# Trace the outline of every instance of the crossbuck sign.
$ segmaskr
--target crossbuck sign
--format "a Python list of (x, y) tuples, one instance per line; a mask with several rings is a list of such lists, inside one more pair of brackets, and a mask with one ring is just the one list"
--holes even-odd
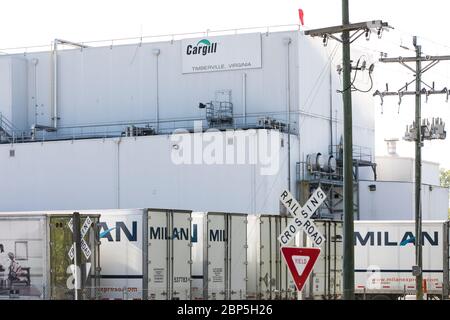
[(313, 214), (326, 199), (326, 195), (319, 186), (313, 193), (302, 208), (299, 204), (288, 190), (284, 190), (281, 195), (280, 198), (281, 203), (285, 206), (294, 219), (294, 221), (285, 228), (278, 238), (278, 241), (284, 246), (294, 239), (296, 234), (302, 229), (308, 235), (315, 245), (320, 246), (326, 241), (325, 237), (320, 232), (317, 227), (310, 218)]
[[(92, 221), (88, 215), (80, 231), (81, 235), (81, 249), (87, 260), (91, 255), (92, 253), (89, 247), (87, 242), (84, 239), (84, 237), (87, 233), (89, 229), (92, 224)], [(68, 255), (71, 261), (74, 259), (75, 253), (75, 247), (73, 243), (68, 253)], [(68, 223), (68, 226), (72, 233), (73, 233), (73, 219), (71, 218)]]

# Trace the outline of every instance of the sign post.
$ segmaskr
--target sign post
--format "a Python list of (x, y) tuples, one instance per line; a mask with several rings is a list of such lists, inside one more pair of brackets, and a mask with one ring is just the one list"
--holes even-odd
[(284, 190), (280, 197), (280, 201), (294, 218), (294, 222), (288, 225), (280, 235), (278, 239), (282, 246), (286, 245), (295, 238), (295, 235), (302, 230), (308, 235), (316, 246), (321, 246), (326, 240), (317, 227), (310, 218), (325, 200), (326, 195), (319, 186), (313, 193), (302, 208), (299, 204), (288, 190)]
[[(280, 196), (280, 200), (295, 220), (283, 230), (278, 239), (281, 244), (281, 252), (287, 265), (298, 291), (302, 290), (304, 285), (314, 266), (321, 251), (320, 247), (326, 240), (311, 219), (314, 213), (326, 199), (326, 195), (319, 186), (313, 193), (303, 207), (298, 203), (294, 197), (288, 190), (284, 190)], [(317, 247), (310, 248), (286, 247), (295, 237), (297, 233), (302, 229)]]
[(74, 280), (75, 300), (79, 300), (83, 287), (84, 281), (89, 274), (90, 270), (90, 263), (86, 263), (85, 267), (81, 269), (81, 253), (82, 251), (87, 261), (89, 259), (92, 253), (87, 242), (84, 239), (92, 224), (92, 220), (88, 216), (81, 227), (81, 220), (79, 212), (74, 212), (72, 218), (68, 221), (68, 226), (72, 233), (72, 237), (73, 243), (68, 253), (69, 259), (74, 262), (70, 269), (72, 272)]
[(81, 224), (79, 212), (74, 212), (72, 220), (73, 226), (72, 234), (73, 244), (72, 248), (74, 248), (74, 266), (75, 292), (75, 300), (79, 300), (82, 287), (82, 281), (79, 280), (83, 279), (79, 273), (80, 272), (81, 258), (81, 249), (80, 224)]

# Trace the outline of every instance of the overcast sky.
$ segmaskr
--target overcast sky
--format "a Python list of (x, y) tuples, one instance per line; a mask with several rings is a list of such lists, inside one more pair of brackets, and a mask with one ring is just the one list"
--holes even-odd
[[(0, 48), (6, 48), (50, 43), (55, 37), (77, 41), (84, 41), (158, 34), (177, 33), (245, 27), (290, 24), (298, 24), (298, 7), (305, 11), (305, 28), (313, 28), (341, 24), (341, 0), (274, 0), (270, 1), (258, 0), (125, 0), (16, 0), (2, 2), (0, 13)], [(449, 17), (450, 1), (444, 0), (379, 0), (375, 1), (353, 0), (350, 4), (350, 22), (383, 19), (396, 28), (380, 40), (373, 36), (370, 41), (362, 39), (355, 42), (355, 46), (377, 56), (378, 51), (386, 52), (391, 56), (403, 55), (407, 56), (414, 55), (413, 51), (401, 49), (400, 44), (412, 48), (410, 35), (418, 35), (425, 54), (450, 54), (450, 26)], [(414, 98), (404, 98), (399, 111), (396, 98), (385, 99), (382, 115), (378, 99), (374, 99), (376, 114), (376, 148), (378, 154), (383, 154), (385, 150), (384, 137), (402, 137), (406, 124), (411, 122), (414, 116)], [(390, 90), (396, 90), (411, 78), (411, 73), (406, 68), (393, 65), (383, 65), (378, 63), (375, 70), (376, 83), (374, 88), (384, 89), (384, 82), (390, 82)], [(423, 159), (440, 162), (442, 166), (450, 169), (450, 137), (444, 141), (425, 142)], [(443, 96), (437, 95), (430, 98), (427, 104), (423, 103), (423, 117), (441, 116), (450, 125), (450, 103), (446, 103)], [(435, 81), (437, 89), (450, 85), (450, 62), (442, 62), (427, 73), (426, 81)], [(399, 146), (400, 156), (413, 156), (413, 143), (402, 142)]]

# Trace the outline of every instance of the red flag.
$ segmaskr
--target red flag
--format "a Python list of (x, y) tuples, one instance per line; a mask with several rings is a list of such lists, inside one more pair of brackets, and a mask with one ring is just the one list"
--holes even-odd
[(304, 13), (302, 9), (298, 9), (299, 16), (300, 22), (303, 27), (304, 24)]

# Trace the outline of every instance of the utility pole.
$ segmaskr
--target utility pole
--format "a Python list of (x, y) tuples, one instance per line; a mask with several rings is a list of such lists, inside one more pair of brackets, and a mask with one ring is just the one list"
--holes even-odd
[[(379, 62), (390, 63), (394, 62), (401, 64), (414, 73), (415, 78), (397, 91), (388, 91), (388, 85), (386, 85), (386, 91), (382, 92), (377, 90), (373, 95), (380, 96), (382, 105), (384, 96), (399, 96), (399, 106), (403, 95), (415, 95), (415, 120), (412, 126), (406, 131), (405, 140), (411, 141), (415, 141), (415, 259), (416, 265), (412, 267), (413, 274), (416, 278), (416, 300), (423, 300), (423, 262), (422, 251), (423, 247), (422, 228), (421, 189), (421, 174), (422, 164), (421, 149), (423, 145), (423, 140), (441, 139), (445, 139), (444, 125), (442, 121), (435, 121), (434, 119), (431, 127), (421, 120), (421, 101), (422, 95), (426, 95), (427, 99), (430, 94), (446, 94), (448, 102), (449, 91), (446, 87), (441, 90), (434, 90), (434, 83), (431, 87), (422, 80), (422, 74), (430, 69), (440, 61), (445, 60), (450, 60), (450, 56), (422, 56), (421, 46), (417, 44), (417, 37), (413, 36), (413, 44), (415, 48), (416, 57), (381, 58)], [(408, 86), (415, 81), (415, 91), (408, 91)], [(415, 69), (405, 63), (415, 62)], [(422, 69), (422, 61), (429, 63)], [(425, 88), (421, 89), (423, 83), (429, 90)]]
[(421, 150), (422, 145), (421, 130), (421, 96), (420, 92), (421, 86), (421, 63), (420, 59), (421, 53), (421, 46), (417, 44), (417, 39), (415, 36), (412, 41), (416, 51), (416, 69), (415, 106), (416, 139), (415, 146), (415, 232), (416, 236), (415, 247), (415, 256), (416, 264), (418, 267), (416, 278), (416, 300), (423, 300), (423, 292), (422, 255), (422, 223), (421, 200), (421, 171), (422, 167)]
[[(353, 153), (352, 148), (353, 144), (352, 139), (352, 99), (351, 90), (347, 89), (351, 87), (351, 75), (350, 40), (349, 31), (345, 30), (342, 34), (343, 60), (343, 106), (344, 148), (343, 153), (344, 161), (343, 165), (344, 183), (344, 189), (343, 242), (344, 248), (343, 271), (343, 298), (346, 300), (354, 300), (354, 216), (353, 185)], [(349, 24), (349, 15), (348, 0), (342, 0), (342, 21), (343, 25)]]
[[(353, 180), (353, 155), (352, 132), (352, 98), (351, 94), (353, 85), (351, 81), (351, 71), (357, 69), (352, 67), (350, 55), (350, 44), (364, 34), (369, 38), (372, 29), (377, 30), (378, 36), (381, 36), (382, 29), (388, 27), (388, 24), (379, 20), (350, 24), (349, 19), (349, 9), (348, 0), (342, 0), (342, 25), (314, 30), (305, 31), (305, 34), (313, 37), (318, 36), (323, 37), (323, 43), (326, 44), (329, 37), (342, 43), (343, 47), (343, 87), (342, 91), (343, 96), (344, 130), (344, 164), (344, 179), (343, 177), (344, 190), (343, 249), (343, 300), (354, 300), (354, 221)], [(341, 39), (335, 36), (336, 33), (342, 33)], [(355, 32), (350, 36), (351, 30)]]

